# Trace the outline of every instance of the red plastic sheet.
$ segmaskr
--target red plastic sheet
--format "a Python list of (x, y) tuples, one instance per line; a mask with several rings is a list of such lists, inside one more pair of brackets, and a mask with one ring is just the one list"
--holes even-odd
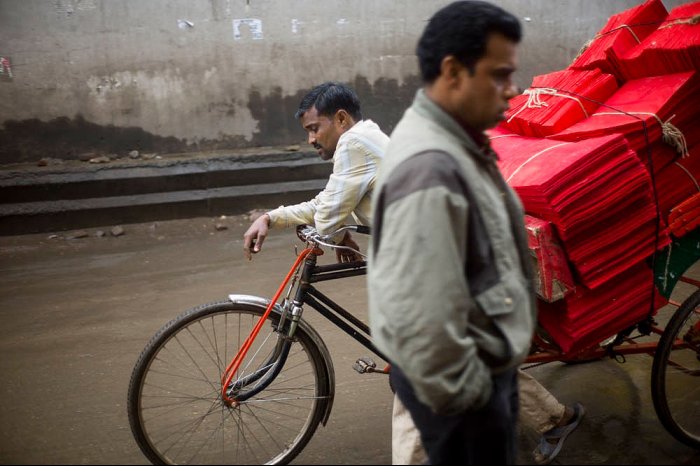
[(700, 227), (700, 192), (699, 192), (687, 199), (682, 203), (672, 209), (669, 215), (669, 230), (675, 237), (680, 238)]
[(673, 162), (682, 158), (678, 151), (663, 141), (658, 141), (648, 146), (644, 146), (636, 151), (638, 157), (648, 171), (652, 171), (656, 174)]
[[(634, 324), (644, 319), (650, 312), (654, 313), (667, 302), (653, 288), (652, 271), (644, 262), (640, 262), (594, 290), (578, 287), (573, 295), (555, 303), (538, 302), (539, 312), (539, 322), (561, 349), (566, 353), (572, 354), (596, 344)], [(652, 293), (655, 298), (652, 312)]]
[(492, 145), (500, 157), (499, 166), (507, 181), (519, 195), (527, 213), (553, 223), (575, 273), (575, 279), (590, 288), (596, 288), (651, 254), (668, 241), (664, 231), (660, 231), (661, 239), (657, 242), (657, 218), (650, 176), (621, 134), (572, 142), (514, 136), (492, 139)]
[(598, 107), (598, 103), (607, 100), (618, 88), (615, 77), (596, 69), (583, 71), (575, 70), (565, 70), (535, 77), (532, 86), (521, 95), (510, 100), (510, 108), (505, 117), (504, 127), (520, 135), (536, 137), (544, 137), (560, 132), (577, 122), (589, 117)]
[(700, 127), (697, 123), (700, 113), (700, 76), (695, 71), (645, 78), (627, 82), (595, 112), (588, 118), (551, 137), (559, 140), (576, 141), (608, 134), (615, 132), (624, 134), (633, 150), (638, 151), (658, 141), (663, 141), (672, 147), (681, 155), (687, 155), (687, 148), (700, 142)]
[(655, 178), (660, 212), (665, 220), (668, 216), (670, 211), (700, 191), (700, 145), (697, 145), (690, 149), (688, 157), (682, 158), (676, 160), (659, 171)]
[(668, 13), (661, 0), (649, 0), (640, 5), (610, 17), (604, 28), (587, 44), (579, 55), (569, 67), (573, 69), (599, 69), (606, 73), (615, 75), (622, 83), (625, 79), (619, 64), (620, 57), (636, 47), (659, 27), (666, 18)]
[(618, 58), (616, 66), (624, 79), (629, 80), (648, 76), (652, 76), (696, 70), (700, 69), (700, 2), (691, 2), (673, 9), (663, 23), (658, 25), (658, 28), (638, 45), (628, 50)]

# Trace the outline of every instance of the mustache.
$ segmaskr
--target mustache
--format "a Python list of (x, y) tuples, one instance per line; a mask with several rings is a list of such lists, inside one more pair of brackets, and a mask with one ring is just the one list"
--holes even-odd
[(322, 149), (322, 146), (320, 144), (316, 143), (315, 143), (313, 144), (312, 144), (314, 148), (318, 150), (318, 149)]

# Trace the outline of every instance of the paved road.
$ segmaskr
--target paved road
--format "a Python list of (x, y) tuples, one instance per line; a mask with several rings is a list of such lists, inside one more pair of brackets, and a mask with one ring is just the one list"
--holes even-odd
[[(195, 219), (124, 226), (124, 236), (95, 237), (96, 228), (86, 230), (91, 236), (70, 240), (65, 232), (52, 239), (49, 234), (0, 237), (0, 412), (0, 464), (143, 464), (147, 463), (130, 434), (125, 407), (127, 386), (133, 364), (150, 336), (163, 324), (182, 311), (202, 303), (225, 298), (231, 291), (270, 296), (293, 259), (293, 244), (299, 244), (292, 232), (275, 232), (266, 243), (264, 251), (251, 262), (242, 260), (240, 239), (248, 221), (240, 216), (224, 219)], [(569, 439), (560, 459), (562, 463), (601, 464), (699, 464), (700, 453), (677, 442), (659, 424), (650, 401), (649, 386), (650, 357), (630, 356), (623, 365), (609, 359), (572, 367), (556, 363), (534, 369), (534, 374), (565, 402), (582, 401), (589, 410), (585, 422)], [(307, 312), (305, 316), (320, 330), (331, 352), (337, 373), (338, 392), (329, 425), (318, 432), (297, 462), (301, 464), (390, 464), (390, 394), (385, 376), (355, 374), (350, 365), (367, 350)], [(351, 279), (333, 294), (340, 302), (366, 316), (363, 277)], [(535, 436), (525, 431), (520, 438), (522, 464), (528, 464)], [(217, 231), (215, 223), (227, 224), (228, 230)]]

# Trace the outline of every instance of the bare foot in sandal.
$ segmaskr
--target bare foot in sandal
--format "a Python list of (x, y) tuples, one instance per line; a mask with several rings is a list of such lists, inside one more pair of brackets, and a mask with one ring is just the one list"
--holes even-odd
[(558, 425), (543, 434), (537, 447), (533, 452), (533, 458), (536, 464), (541, 465), (549, 464), (553, 460), (554, 460), (561, 450), (564, 442), (568, 435), (576, 429), (585, 414), (585, 409), (580, 403), (576, 403), (573, 407), (566, 407), (564, 415)]

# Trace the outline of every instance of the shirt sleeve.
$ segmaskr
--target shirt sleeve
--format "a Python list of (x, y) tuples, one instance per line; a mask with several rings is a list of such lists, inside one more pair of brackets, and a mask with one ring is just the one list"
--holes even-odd
[(288, 206), (281, 206), (269, 212), (270, 220), (270, 227), (275, 228), (285, 228), (305, 224), (314, 225), (314, 218), (321, 193), (314, 198), (314, 199), (294, 205)]

